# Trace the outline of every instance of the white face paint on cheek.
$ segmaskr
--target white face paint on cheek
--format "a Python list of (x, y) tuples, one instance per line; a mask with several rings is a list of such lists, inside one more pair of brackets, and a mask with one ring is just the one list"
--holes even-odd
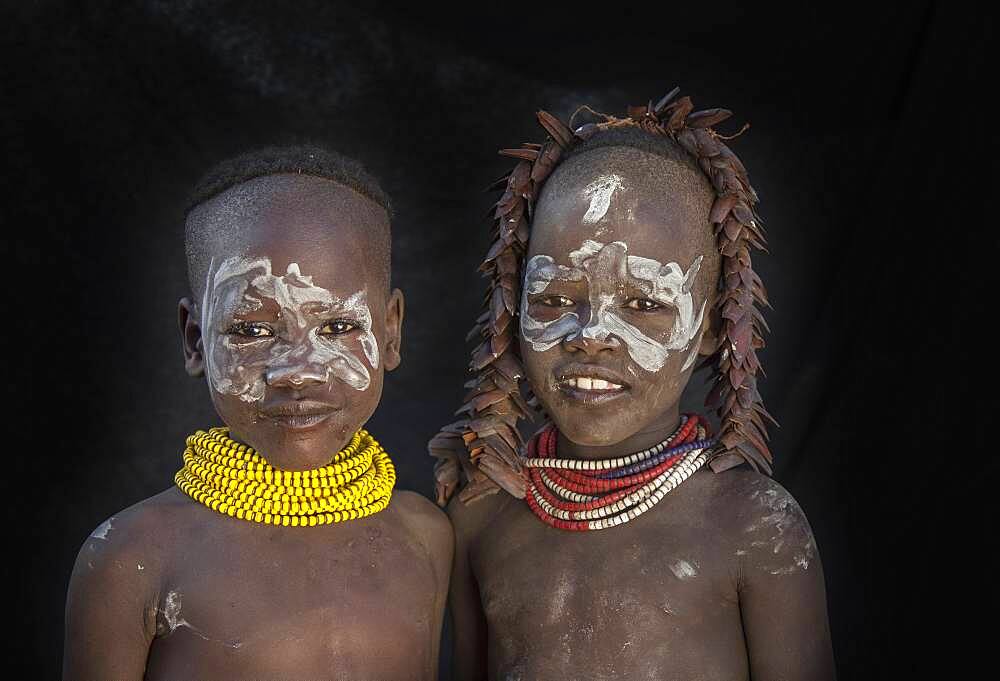
[(525, 281), (522, 291), (520, 322), (520, 329), (522, 336), (535, 352), (543, 352), (557, 345), (564, 337), (578, 333), (580, 329), (580, 321), (576, 312), (566, 312), (556, 319), (548, 322), (538, 321), (530, 315), (528, 297), (545, 291), (553, 279), (561, 278), (573, 281), (581, 279), (582, 274), (570, 268), (556, 264), (549, 255), (536, 255), (530, 259), (525, 268)]
[[(580, 334), (584, 337), (602, 341), (613, 335), (623, 341), (631, 358), (646, 371), (655, 372), (662, 368), (672, 351), (687, 350), (694, 338), (700, 335), (706, 301), (702, 302), (698, 314), (694, 315), (693, 285), (703, 259), (699, 255), (686, 273), (675, 261), (664, 265), (653, 259), (627, 255), (627, 244), (619, 241), (608, 244), (587, 240), (569, 255), (572, 267), (556, 265), (552, 256), (535, 255), (526, 266), (524, 293), (522, 298), (521, 333), (535, 351), (546, 351), (565, 339)], [(530, 316), (527, 296), (545, 291), (552, 278), (587, 279), (591, 313), (587, 325), (582, 325), (576, 312), (567, 312), (555, 320), (544, 322)], [(664, 341), (651, 338), (622, 318), (615, 296), (626, 284), (637, 287), (655, 302), (675, 308), (677, 312), (672, 329)], [(696, 352), (692, 352), (686, 357), (682, 371), (686, 370), (694, 360)]]
[[(699, 255), (685, 274), (678, 263), (671, 262), (664, 265), (655, 260), (634, 256), (628, 257), (628, 267), (632, 276), (648, 285), (648, 295), (650, 299), (663, 304), (668, 304), (676, 308), (677, 313), (671, 333), (663, 344), (664, 350), (684, 350), (688, 348), (696, 336), (700, 339), (705, 307), (708, 300), (703, 301), (696, 315), (694, 310), (693, 289), (695, 279), (700, 269), (704, 257)], [(696, 351), (692, 351), (686, 358), (681, 371), (687, 370), (695, 360)]]
[[(273, 275), (269, 258), (251, 260), (235, 257), (224, 261), (213, 271), (214, 260), (210, 263), (203, 307), (203, 319), (207, 372), (211, 387), (219, 393), (236, 395), (248, 403), (263, 399), (267, 383), (294, 374), (325, 382), (332, 376), (358, 390), (365, 390), (371, 383), (370, 373), (348, 341), (332, 335), (319, 333), (320, 328), (333, 318), (344, 317), (356, 324), (360, 332), (361, 349), (373, 369), (378, 367), (379, 355), (365, 292), (361, 290), (342, 301), (326, 289), (314, 285), (310, 276), (302, 275), (297, 263), (291, 263), (282, 277)], [(221, 327), (236, 313), (257, 310), (263, 306), (263, 299), (273, 300), (279, 308), (282, 325), (281, 333), (257, 340), (236, 340)]]
[(206, 372), (211, 388), (219, 393), (237, 395), (245, 401), (252, 402), (263, 398), (265, 384), (259, 356), (263, 353), (266, 341), (262, 340), (236, 345), (221, 327), (223, 315), (259, 310), (263, 303), (259, 299), (247, 293), (255, 271), (270, 273), (270, 263), (266, 260), (248, 260), (234, 257), (223, 261), (216, 269), (214, 257), (209, 263), (203, 300), (201, 325), (205, 350)]

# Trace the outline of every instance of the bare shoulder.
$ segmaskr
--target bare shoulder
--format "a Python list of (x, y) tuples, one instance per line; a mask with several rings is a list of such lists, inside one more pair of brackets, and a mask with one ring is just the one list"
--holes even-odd
[(432, 523), (441, 520), (447, 521), (442, 511), (431, 501), (419, 493), (409, 490), (395, 489), (392, 494), (392, 505), (418, 519)]
[(494, 521), (513, 499), (511, 495), (501, 490), (494, 494), (469, 502), (465, 502), (460, 499), (458, 494), (453, 495), (446, 508), (446, 512), (451, 520), (457, 540), (461, 544), (467, 544), (475, 540), (486, 528), (491, 526)]
[(390, 507), (398, 517), (400, 521), (428, 551), (435, 563), (441, 562), (450, 565), (454, 544), (454, 534), (448, 518), (435, 504), (420, 494), (409, 490), (397, 490), (393, 492)]
[(712, 474), (715, 479), (717, 497), (714, 503), (721, 504), (730, 511), (729, 515), (739, 530), (744, 527), (746, 522), (753, 524), (768, 516), (778, 514), (786, 517), (787, 522), (808, 525), (805, 515), (800, 506), (791, 493), (773, 478), (747, 468), (736, 468), (717, 474)]
[(184, 518), (189, 515), (190, 501), (175, 488), (170, 489), (133, 505), (113, 515), (98, 525), (86, 539), (78, 554), (76, 570), (84, 566), (91, 571), (104, 567), (128, 564), (137, 572), (149, 571), (146, 576), (159, 572), (166, 556), (171, 550), (176, 537), (185, 523)]
[(746, 468), (736, 468), (717, 474), (706, 473), (714, 478), (709, 484), (712, 488), (712, 506), (721, 510), (718, 529), (730, 540), (736, 557), (748, 567), (774, 575), (785, 574), (807, 569), (818, 560), (813, 533), (803, 510), (789, 491), (772, 478)]
[(128, 629), (125, 635), (136, 635), (150, 641), (154, 634), (156, 605), (164, 571), (174, 551), (178, 535), (188, 523), (185, 519), (191, 517), (190, 504), (177, 489), (170, 489), (116, 513), (98, 525), (85, 540), (78, 553), (70, 579), (66, 605), (67, 631), (84, 631), (93, 626), (112, 627), (108, 622), (115, 622)]
[(445, 513), (432, 502), (419, 493), (408, 490), (397, 490), (393, 492), (391, 506), (396, 512), (400, 514), (406, 524), (422, 535), (430, 538), (437, 537), (451, 536), (452, 532), (450, 523)]

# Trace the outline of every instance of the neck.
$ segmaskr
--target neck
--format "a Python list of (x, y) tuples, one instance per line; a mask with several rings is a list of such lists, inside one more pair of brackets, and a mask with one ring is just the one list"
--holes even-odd
[(588, 445), (572, 442), (560, 432), (558, 436), (557, 449), (560, 458), (592, 460), (613, 458), (641, 451), (653, 446), (669, 438), (678, 428), (680, 421), (679, 405), (675, 404), (664, 412), (649, 425), (621, 441), (608, 445)]
[[(274, 469), (292, 472), (318, 469), (329, 464), (336, 454), (349, 444), (354, 433), (344, 431), (330, 437), (296, 437), (293, 433), (282, 437), (275, 437), (259, 449), (254, 447), (258, 454)], [(252, 446), (249, 440), (230, 426), (229, 437), (237, 442)]]

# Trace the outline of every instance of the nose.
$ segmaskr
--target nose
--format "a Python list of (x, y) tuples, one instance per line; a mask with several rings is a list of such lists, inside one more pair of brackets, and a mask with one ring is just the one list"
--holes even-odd
[(573, 334), (567, 336), (564, 340), (564, 347), (571, 352), (583, 352), (589, 355), (595, 355), (603, 351), (609, 351), (620, 347), (621, 343), (617, 336), (611, 335), (601, 323), (598, 315), (591, 307), (588, 321), (580, 330)]
[(268, 385), (275, 387), (301, 388), (310, 385), (318, 385), (326, 382), (326, 370), (315, 366), (305, 365), (291, 366), (268, 367), (265, 377)]
[(310, 360), (309, 353), (290, 353), (269, 364), (265, 372), (265, 378), (267, 385), (275, 387), (282, 387), (298, 389), (306, 386), (322, 384), (326, 382), (328, 373), (325, 365)]
[(607, 336), (603, 339), (584, 336), (581, 332), (573, 336), (565, 338), (564, 345), (570, 352), (583, 352), (589, 355), (595, 355), (603, 351), (609, 351), (620, 347), (620, 341), (614, 336)]

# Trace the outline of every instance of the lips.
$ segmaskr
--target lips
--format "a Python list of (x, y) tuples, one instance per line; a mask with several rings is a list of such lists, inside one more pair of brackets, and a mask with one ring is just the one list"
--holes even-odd
[(324, 402), (313, 400), (296, 400), (270, 406), (260, 411), (264, 417), (284, 427), (295, 429), (308, 429), (318, 425), (324, 421), (338, 409), (334, 405)]
[(629, 391), (631, 387), (629, 383), (616, 372), (601, 366), (576, 363), (555, 372), (556, 380), (556, 386), (561, 393), (573, 400), (585, 403), (597, 404), (604, 403), (623, 395)]

